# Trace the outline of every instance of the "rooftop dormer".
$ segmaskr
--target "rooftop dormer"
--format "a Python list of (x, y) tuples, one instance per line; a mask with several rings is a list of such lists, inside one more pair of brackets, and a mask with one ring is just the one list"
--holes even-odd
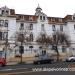
[(3, 6), (5, 7), (0, 8), (0, 14), (4, 16), (5, 15), (9, 15), (10, 14), (10, 10), (7, 6)]
[(35, 15), (38, 16), (39, 16), (39, 20), (42, 22), (45, 22), (47, 19), (47, 15), (46, 14), (42, 12), (42, 9), (39, 5), (38, 3), (38, 6), (37, 6)]
[(39, 16), (37, 15), (41, 14), (42, 9), (40, 8), (39, 3), (35, 11), (36, 11), (35, 15)]

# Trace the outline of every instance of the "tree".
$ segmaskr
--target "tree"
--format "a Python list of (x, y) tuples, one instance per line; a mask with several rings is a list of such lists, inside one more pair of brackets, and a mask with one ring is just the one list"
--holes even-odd
[(36, 41), (37, 43), (42, 45), (43, 46), (40, 48), (45, 48), (46, 46), (46, 50), (48, 46), (52, 43), (52, 39), (46, 34), (41, 34), (37, 37)]
[(24, 52), (24, 48), (23, 44), (26, 43), (27, 37), (25, 32), (25, 34), (21, 33), (17, 33), (17, 40), (16, 41), (21, 43), (21, 45), (19, 47), (19, 51), (21, 55), (21, 64), (22, 62), (22, 55)]
[(63, 32), (57, 31), (56, 32), (53, 36), (52, 40), (52, 44), (54, 49), (57, 53), (57, 61), (59, 61), (59, 56), (58, 45), (63, 45), (61, 46), (65, 45), (67, 47), (71, 46), (70, 45), (70, 43), (69, 36)]

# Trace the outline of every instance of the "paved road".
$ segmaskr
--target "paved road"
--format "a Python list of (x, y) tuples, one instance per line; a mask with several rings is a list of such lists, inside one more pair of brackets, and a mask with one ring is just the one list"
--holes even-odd
[[(33, 71), (33, 69), (37, 68), (41, 69), (39, 68), (54, 68), (52, 67), (57, 68), (61, 68), (59, 67), (64, 68), (73, 68), (71, 67), (75, 68), (75, 62), (71, 63), (73, 62), (67, 62), (69, 63), (65, 62), (61, 62), (63, 63), (57, 63), (49, 64), (35, 65), (31, 64), (25, 65), (16, 65), (10, 66), (0, 67), (0, 75), (39, 75), (39, 74), (48, 75), (52, 73), (56, 73), (54, 72), (50, 72), (48, 71), (44, 73), (45, 72), (41, 72), (37, 71), (38, 72)], [(47, 74), (45, 74), (45, 73), (46, 73)]]
[(27, 70), (29, 71), (21, 70), (20, 71), (16, 71), (8, 72), (0, 73), (0, 75), (75, 75), (75, 72), (68, 72), (70, 71), (66, 72), (57, 72), (59, 71), (55, 72), (56, 71), (52, 72), (47, 72), (49, 71), (43, 72), (44, 71), (38, 72), (39, 71), (35, 72), (30, 70), (31, 71)]
[(37, 67), (35, 68), (39, 67), (37, 68), (42, 67), (50, 67), (48, 68), (52, 67), (50, 68), (55, 67), (59, 67), (57, 68), (62, 67), (64, 67), (62, 68), (70, 66), (71, 64), (74, 68), (75, 66), (75, 62), (60, 62), (62, 63), (58, 63), (48, 64), (44, 64), (40, 65), (28, 64), (16, 65), (10, 65), (12, 66), (8, 65), (10, 66), (0, 67), (0, 72), (1, 70), (10, 69), (23, 68), (34, 68)]
[[(28, 73), (24, 73), (16, 74), (17, 75), (75, 75), (75, 72), (32, 72)], [(13, 74), (12, 73), (12, 75), (13, 75)]]

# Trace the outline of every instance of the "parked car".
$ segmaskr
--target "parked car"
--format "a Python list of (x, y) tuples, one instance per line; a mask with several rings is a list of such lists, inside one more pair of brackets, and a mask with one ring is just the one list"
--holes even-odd
[(5, 66), (6, 65), (6, 61), (3, 51), (0, 51), (0, 64), (1, 66)]
[(75, 62), (75, 56), (71, 56), (67, 58), (66, 61), (67, 62)]
[(43, 54), (39, 55), (36, 55), (36, 59), (32, 62), (35, 64), (42, 64), (49, 63), (53, 63), (54, 59), (47, 54)]

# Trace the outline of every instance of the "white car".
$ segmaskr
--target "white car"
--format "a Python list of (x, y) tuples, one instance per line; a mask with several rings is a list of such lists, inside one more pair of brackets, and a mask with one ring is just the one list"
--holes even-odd
[(75, 62), (75, 56), (71, 56), (65, 60), (68, 62)]

